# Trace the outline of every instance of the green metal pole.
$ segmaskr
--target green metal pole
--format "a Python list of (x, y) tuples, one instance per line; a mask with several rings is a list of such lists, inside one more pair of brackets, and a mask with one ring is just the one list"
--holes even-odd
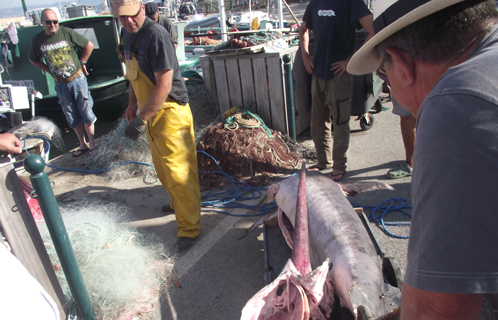
[(21, 0), (22, 5), (23, 9), (23, 13), (25, 14), (27, 10), (27, 7), (25, 3), (25, 0)]
[(37, 196), (38, 201), (48, 229), (53, 241), (56, 251), (58, 255), (69, 286), (79, 311), (83, 319), (88, 320), (94, 320), (95, 316), (82, 276), (73, 251), (54, 195), (47, 175), (44, 171), (45, 163), (42, 157), (36, 154), (31, 154), (25, 159), (24, 164), (25, 169), (31, 174), (30, 179)]
[(287, 108), (289, 127), (289, 134), (292, 139), (296, 141), (296, 131), (295, 112), (294, 99), (293, 88), (292, 67), (290, 61), (291, 61), (291, 57), (288, 53), (283, 56), (284, 65), (285, 81), (286, 88)]

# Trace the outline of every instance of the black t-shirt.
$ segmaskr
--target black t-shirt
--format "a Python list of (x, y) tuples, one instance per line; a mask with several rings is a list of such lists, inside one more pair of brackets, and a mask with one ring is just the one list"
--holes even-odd
[(353, 54), (355, 41), (355, 35), (356, 29), (361, 29), (361, 25), (358, 22), (359, 19), (371, 13), (363, 0), (311, 0), (306, 9), (303, 19), (307, 28), (313, 31), (314, 41), (314, 68), (313, 75), (322, 79), (329, 79), (333, 77), (333, 73), (330, 69), (330, 64), (349, 58)]
[[(160, 25), (146, 17), (143, 27), (137, 33), (131, 34), (123, 29), (123, 44), (125, 57), (131, 53), (136, 54), (137, 59), (140, 70), (147, 76), (154, 85), (156, 84), (154, 72), (166, 70), (173, 70), (173, 78), (172, 87), (168, 97), (175, 99), (179, 104), (185, 105), (189, 100), (186, 88), (181, 74), (172, 39), (167, 31)], [(130, 48), (135, 42), (138, 46), (138, 49), (130, 50)], [(146, 27), (147, 24), (151, 24), (150, 27)]]
[(174, 43), (178, 43), (178, 38), (176, 30), (171, 20), (165, 17), (160, 15), (158, 23), (164, 27), (169, 33)]

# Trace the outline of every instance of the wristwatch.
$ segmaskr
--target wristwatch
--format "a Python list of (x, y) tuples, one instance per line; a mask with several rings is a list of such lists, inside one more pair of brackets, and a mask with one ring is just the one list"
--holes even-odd
[(81, 65), (86, 65), (86, 62), (83, 62), (81, 59), (80, 61)]

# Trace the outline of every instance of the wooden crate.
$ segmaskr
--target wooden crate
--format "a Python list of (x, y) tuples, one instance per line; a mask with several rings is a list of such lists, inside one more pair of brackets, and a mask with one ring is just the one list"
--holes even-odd
[(289, 133), (286, 92), (284, 76), (284, 64), (282, 58), (285, 54), (290, 54), (293, 78), (293, 83), (296, 129), (297, 135), (309, 127), (311, 114), (310, 101), (310, 82), (311, 76), (306, 73), (298, 45), (275, 53), (223, 53), (208, 55), (200, 57), (206, 90), (210, 95), (211, 100), (215, 102), (221, 114), (235, 106), (241, 106), (258, 115), (268, 127), (285, 133)]
[[(40, 235), (28, 204), (25, 197), (17, 175), (13, 165), (8, 163), (5, 158), (0, 158), (0, 227), (11, 248), (14, 255), (24, 266), (28, 271), (40, 284), (56, 303), (60, 314), (61, 319), (65, 319), (67, 314), (67, 303), (61, 288), (49, 257), (46, 251), (45, 245)], [(0, 236), (0, 245), (4, 245), (3, 240)], [(18, 311), (22, 314), (22, 309)]]

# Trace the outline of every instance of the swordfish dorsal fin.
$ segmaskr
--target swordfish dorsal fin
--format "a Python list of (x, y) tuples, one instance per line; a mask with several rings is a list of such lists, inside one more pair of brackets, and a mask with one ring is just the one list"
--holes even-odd
[(358, 193), (377, 190), (384, 189), (390, 190), (394, 190), (394, 188), (388, 184), (380, 182), (338, 182), (337, 184), (341, 187), (342, 191), (345, 196), (354, 196), (358, 194)]

